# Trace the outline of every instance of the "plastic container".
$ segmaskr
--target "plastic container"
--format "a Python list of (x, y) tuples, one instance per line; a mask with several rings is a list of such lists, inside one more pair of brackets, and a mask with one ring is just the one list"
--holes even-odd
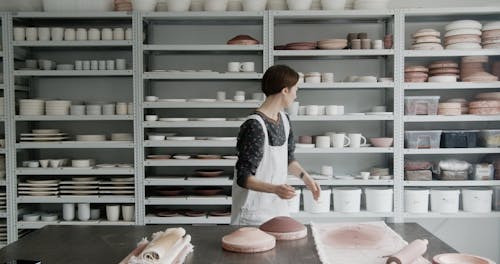
[(485, 163), (483, 164), (476, 164), (474, 165), (473, 174), (473, 179), (476, 180), (493, 180), (494, 173), (494, 169), (493, 164), (489, 164)]
[(405, 207), (405, 211), (409, 213), (427, 213), (429, 209), (429, 197), (430, 191), (431, 190), (427, 189), (413, 188), (415, 189), (405, 189), (404, 194)]
[(333, 194), (333, 201), (334, 205), (333, 210), (336, 212), (343, 212), (347, 213), (360, 212), (361, 200), (361, 194), (362, 192), (360, 188), (351, 188), (348, 187), (344, 188), (334, 188), (332, 192)]
[(409, 170), (405, 171), (405, 180), (414, 181), (428, 181), (432, 180), (432, 171), (430, 170), (422, 170), (408, 171)]
[(484, 147), (500, 147), (500, 130), (481, 130), (479, 135), (480, 139), (480, 145)]
[(431, 211), (439, 213), (458, 213), (459, 209), (459, 200), (460, 190), (456, 189), (448, 188), (443, 188), (439, 189), (433, 189), (430, 191), (431, 203)]
[(458, 180), (462, 181), (464, 180), (468, 180), (469, 172), (468, 170), (458, 171), (453, 171), (441, 170), (440, 174), (438, 175), (438, 179), (443, 180), (449, 181)]
[(462, 191), (462, 197), (463, 211), (468, 212), (482, 213), (486, 213), (491, 212), (492, 204), (492, 198), (493, 190), (489, 189), (479, 188), (463, 188)]
[(330, 211), (331, 195), (331, 189), (323, 189), (321, 192), (320, 197), (317, 202), (314, 200), (312, 194), (310, 190), (303, 190), (304, 206), (304, 211), (311, 213), (326, 213)]
[(478, 147), (478, 138), (479, 130), (459, 130), (455, 131), (443, 131), (441, 135), (441, 142), (440, 144), (441, 148), (473, 148)]
[(440, 148), (440, 142), (442, 131), (440, 130), (431, 130), (427, 131), (405, 131), (405, 143), (407, 148), (415, 149), (419, 149)]
[(437, 115), (438, 111), (438, 107), (440, 96), (405, 96), (405, 115)]
[(296, 196), (291, 199), (288, 200), (288, 205), (290, 214), (291, 213), (298, 213), (300, 210), (300, 200), (302, 192), (302, 190), (300, 189), (296, 189)]
[(374, 187), (365, 189), (366, 199), (366, 207), (367, 211), (372, 212), (392, 212), (393, 198), (393, 188), (382, 188), (384, 187), (378, 188)]

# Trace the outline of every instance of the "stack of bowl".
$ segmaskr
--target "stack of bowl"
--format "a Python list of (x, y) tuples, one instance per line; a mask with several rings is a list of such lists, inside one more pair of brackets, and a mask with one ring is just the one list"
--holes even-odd
[(45, 111), (46, 115), (68, 115), (69, 113), (70, 108), (71, 104), (71, 101), (67, 100), (47, 100), (45, 103)]
[(100, 105), (86, 105), (86, 114), (89, 115), (102, 115), (102, 106)]
[(482, 26), (480, 22), (473, 20), (459, 20), (451, 23), (445, 26), (446, 33), (445, 34), (445, 48), (448, 49), (462, 50), (477, 49), (481, 49), (481, 30)]
[(19, 100), (20, 108), (20, 115), (44, 115), (44, 109), (45, 101), (40, 99), (21, 99)]
[(500, 113), (500, 98), (496, 95), (495, 94), (497, 93), (487, 93), (492, 95), (487, 96), (482, 94), (481, 98), (477, 98), (478, 100), (470, 102), (469, 107), (469, 113), (471, 114), (482, 115), (496, 115)]
[(454, 98), (444, 101), (447, 103), (460, 103), (461, 107), (461, 114), (468, 114), (469, 112), (469, 104), (467, 100), (463, 98)]
[(440, 32), (433, 29), (426, 28), (416, 31), (413, 35), (412, 33), (413, 42), (411, 48), (411, 49), (416, 50), (442, 50), (443, 48), (441, 44), (441, 40), (440, 38), (441, 34)]
[(343, 49), (347, 47), (347, 39), (324, 39), (326, 40), (321, 40), (317, 42), (317, 47), (320, 49), (330, 49), (334, 50), (339, 49)]
[(411, 66), (406, 66), (405, 69), (405, 82), (426, 82), (428, 78), (428, 74), (429, 70), (427, 67), (419, 65), (415, 65)]
[(429, 74), (430, 76), (428, 80), (430, 82), (456, 82), (459, 76), (460, 71), (458, 67), (459, 67), (458, 64), (453, 61), (438, 61), (431, 63), (429, 66)]
[(484, 49), (496, 49), (500, 48), (500, 21), (496, 21), (494, 22), (490, 22), (483, 25), (482, 30), (482, 45)]
[(290, 43), (286, 44), (285, 49), (292, 50), (309, 50), (316, 49), (317, 47), (317, 43), (315, 42), (293, 42), (295, 43)]
[(268, 0), (267, 7), (270, 10), (286, 10), (288, 9), (287, 5), (286, 0)]
[(438, 115), (446, 115), (451, 116), (460, 115), (462, 114), (461, 109), (461, 103), (455, 102), (446, 102), (444, 103), (439, 103), (438, 108)]
[(467, 82), (488, 82), (497, 81), (498, 77), (492, 74), (488, 73), (485, 69), (485, 65), (489, 61), (487, 56), (471, 56), (467, 57), (462, 57), (461, 64), (461, 74), (460, 76), (462, 81)]

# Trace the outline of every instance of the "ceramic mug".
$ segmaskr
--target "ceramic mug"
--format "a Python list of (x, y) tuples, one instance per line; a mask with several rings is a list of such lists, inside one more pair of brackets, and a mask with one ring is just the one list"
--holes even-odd
[(106, 212), (107, 220), (110, 221), (117, 221), (119, 220), (120, 212), (120, 205), (106, 205)]
[(124, 221), (133, 221), (135, 217), (135, 209), (134, 205), (122, 205), (121, 207), (122, 213), (122, 217)]
[(83, 70), (90, 70), (91, 68), (91, 64), (89, 60), (84, 60), (83, 62), (82, 60)]
[(125, 33), (123, 29), (124, 28), (114, 28), (113, 31), (113, 40), (124, 40), (125, 38)]
[(17, 41), (24, 41), (26, 36), (26, 28), (24, 27), (14, 27), (14, 40)]
[(334, 137), (333, 147), (336, 148), (343, 148), (349, 146), (351, 142), (350, 138), (349, 138), (344, 134), (346, 133), (336, 133)]
[(74, 64), (75, 68), (75, 70), (83, 70), (83, 61), (79, 60), (76, 60)]
[(90, 204), (88, 203), (78, 203), (77, 208), (78, 206), (77, 213), (78, 219), (81, 221), (88, 221), (90, 218)]
[(38, 40), (43, 41), (49, 41), (50, 39), (50, 28), (48, 27), (39, 27), (38, 30)]
[(127, 103), (123, 102), (119, 102), (117, 103), (116, 104), (116, 111), (115, 111), (117, 115), (126, 115), (128, 111)]
[(25, 31), (26, 35), (26, 40), (29, 41), (36, 41), (38, 40), (38, 36), (37, 29), (36, 27), (27, 27)]
[(321, 81), (325, 83), (333, 83), (334, 81), (334, 73), (333, 73), (326, 72), (321, 74)]
[(93, 70), (98, 70), (99, 68), (99, 62), (96, 60), (91, 60), (90, 63), (90, 69)]
[(76, 31), (76, 40), (81, 41), (85, 41), (89, 38), (88, 37), (87, 29), (83, 28), (77, 28)]
[(70, 221), (74, 220), (75, 216), (75, 204), (73, 203), (64, 203), (63, 206), (63, 219), (66, 221)]
[(240, 64), (240, 68), (239, 70), (243, 72), (254, 72), (255, 70), (255, 63), (253, 62), (243, 62), (241, 63)]
[(71, 28), (66, 28), (64, 31), (64, 40), (67, 41), (72, 41), (76, 40), (76, 34), (75, 29)]
[(306, 114), (309, 116), (315, 116), (319, 115), (319, 106), (317, 105), (308, 105), (306, 109)]
[(217, 93), (216, 97), (217, 101), (225, 101), (226, 99), (226, 92), (224, 91), (217, 91)]
[(90, 28), (88, 31), (88, 40), (100, 40), (101, 38), (101, 33), (99, 29), (95, 28)]
[(126, 60), (124, 59), (118, 58), (120, 59), (115, 59), (115, 62), (116, 70), (126, 70)]
[(103, 28), (101, 31), (101, 39), (104, 40), (113, 40), (113, 32), (111, 28)]
[(98, 69), (101, 70), (106, 70), (106, 60), (99, 60), (98, 63)]
[(51, 30), (51, 37), (52, 41), (62, 41), (64, 37), (64, 28), (60, 27), (52, 27)]
[(354, 148), (358, 148), (362, 145), (366, 144), (366, 138), (359, 133), (349, 133), (348, 136), (350, 140), (350, 144), (349, 147)]
[(127, 28), (125, 31), (125, 39), (128, 40), (132, 40), (132, 35), (133, 37), (132, 33), (132, 29), (131, 28)]
[(227, 71), (230, 72), (239, 72), (240, 70), (240, 66), (241, 68), (240, 62), (229, 62), (227, 66)]
[(318, 148), (330, 148), (330, 136), (316, 136), (315, 147)]
[(326, 165), (322, 166), (320, 171), (321, 175), (329, 176), (333, 176), (333, 167), (331, 166)]
[(106, 60), (106, 70), (115, 70), (115, 61), (113, 60)]
[(338, 115), (338, 109), (337, 105), (328, 105), (325, 107), (325, 111), (326, 115), (332, 116), (337, 115)]
[(370, 176), (370, 172), (360, 172), (360, 174), (363, 180), (368, 180)]

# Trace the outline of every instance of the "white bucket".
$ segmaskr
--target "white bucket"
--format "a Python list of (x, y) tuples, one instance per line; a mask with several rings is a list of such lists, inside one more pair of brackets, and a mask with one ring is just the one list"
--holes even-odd
[(366, 203), (367, 211), (372, 212), (392, 212), (393, 198), (393, 189), (389, 188), (365, 188), (366, 199)]
[(305, 189), (304, 191), (303, 189), (304, 207), (304, 211), (311, 213), (325, 213), (330, 211), (331, 191), (331, 189), (322, 190), (319, 198), (318, 201), (315, 201), (310, 190)]
[(361, 188), (334, 188), (332, 192), (333, 194), (334, 212), (344, 212), (349, 213), (356, 212), (360, 212), (361, 198)]
[(289, 211), (291, 213), (298, 213), (300, 210), (300, 199), (302, 191), (301, 189), (296, 189), (296, 193), (295, 197), (292, 198), (288, 200), (287, 199)]
[(428, 213), (429, 207), (429, 198), (430, 190), (426, 189), (405, 189), (404, 195), (405, 207), (405, 211), (409, 213)]
[(441, 213), (458, 213), (459, 209), (459, 197), (460, 191), (457, 189), (433, 189), (430, 191), (431, 199), (431, 211)]
[(467, 212), (486, 213), (491, 212), (492, 197), (493, 191), (490, 189), (468, 188), (464, 188), (462, 191), (462, 195), (463, 211)]

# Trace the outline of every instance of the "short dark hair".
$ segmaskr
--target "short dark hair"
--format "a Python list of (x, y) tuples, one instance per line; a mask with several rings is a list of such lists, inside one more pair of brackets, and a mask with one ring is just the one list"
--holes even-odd
[(267, 69), (263, 76), (262, 81), (262, 92), (267, 96), (275, 94), (280, 93), (283, 88), (287, 87), (289, 88), (294, 86), (299, 80), (299, 76), (297, 72), (288, 66), (284, 65), (274, 65)]

